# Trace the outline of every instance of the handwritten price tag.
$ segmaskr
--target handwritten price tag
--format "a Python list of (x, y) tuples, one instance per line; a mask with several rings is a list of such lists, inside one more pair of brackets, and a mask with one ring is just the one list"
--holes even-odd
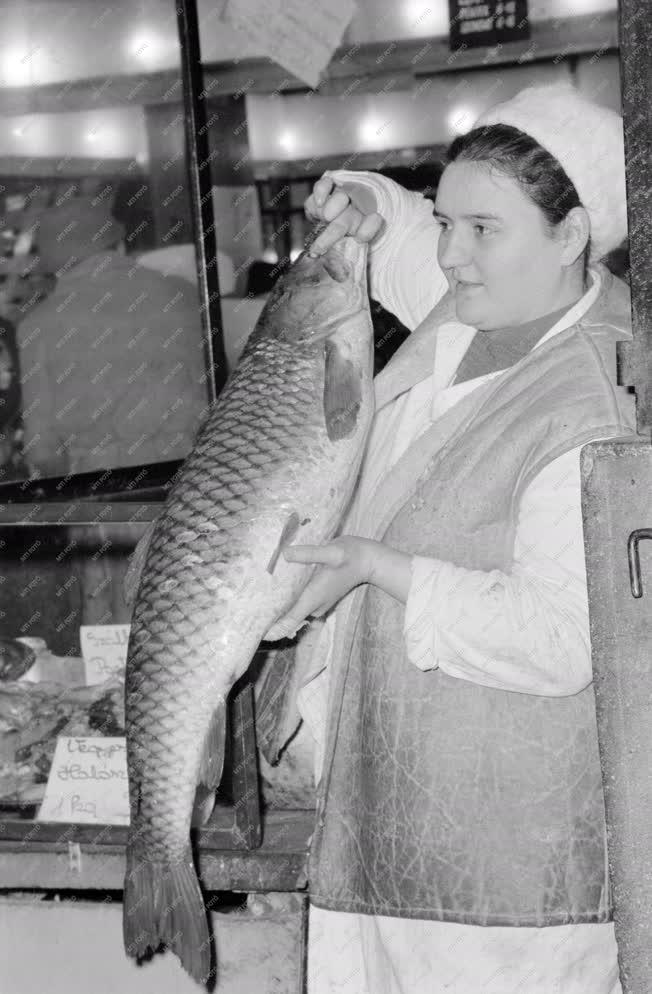
[(43, 801), (38, 816), (38, 821), (128, 825), (130, 820), (126, 758), (126, 741), (124, 737), (70, 737), (60, 736), (58, 740)]
[(86, 685), (101, 683), (115, 675), (124, 677), (130, 627), (127, 623), (115, 625), (81, 625), (80, 630), (80, 644), (85, 667)]

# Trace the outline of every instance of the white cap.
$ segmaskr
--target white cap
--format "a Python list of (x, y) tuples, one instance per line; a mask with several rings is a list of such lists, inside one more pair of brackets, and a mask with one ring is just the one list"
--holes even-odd
[(533, 138), (558, 161), (575, 187), (581, 202), (589, 215), (591, 227), (591, 260), (597, 260), (618, 246), (627, 237), (627, 215), (623, 125), (621, 116), (612, 110), (598, 105), (583, 96), (568, 82), (545, 85), (534, 85), (523, 90), (511, 99), (496, 106), (480, 116), (474, 126), (505, 124), (516, 128)]

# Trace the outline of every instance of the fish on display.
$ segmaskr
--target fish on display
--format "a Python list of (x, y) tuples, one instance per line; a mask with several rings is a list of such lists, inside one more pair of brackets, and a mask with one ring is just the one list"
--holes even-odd
[[(212, 976), (212, 955), (207, 916), (191, 850), (191, 819), (198, 785), (214, 794), (222, 775), (225, 732), (225, 701), (234, 682), (245, 673), (261, 641), (274, 641), (293, 634), (274, 624), (293, 606), (316, 566), (287, 562), (281, 554), (286, 543), (319, 544), (334, 536), (353, 492), (373, 414), (373, 332), (367, 296), (367, 247), (347, 236), (321, 256), (313, 259), (305, 250), (275, 286), (238, 363), (208, 415), (156, 521), (151, 524), (135, 551), (125, 587), (135, 598), (127, 657), (125, 690), (127, 757), (131, 817), (124, 888), (123, 928), (126, 953), (138, 959), (163, 944), (175, 952), (187, 972), (201, 984)], [(307, 246), (323, 228), (322, 224), (314, 229)]]

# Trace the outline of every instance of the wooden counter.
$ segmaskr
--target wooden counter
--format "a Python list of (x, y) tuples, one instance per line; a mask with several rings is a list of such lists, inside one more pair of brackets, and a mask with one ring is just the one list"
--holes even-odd
[[(0, 820), (0, 890), (20, 889), (59, 890), (122, 890), (125, 868), (126, 827), (58, 824), (23, 820)], [(307, 887), (307, 851), (314, 820), (314, 812), (303, 810), (270, 811), (263, 819), (263, 845), (253, 850), (223, 848), (232, 834), (233, 813), (222, 809), (212, 817), (207, 827), (197, 831), (198, 869), (204, 889), (208, 891), (275, 892), (301, 891)]]

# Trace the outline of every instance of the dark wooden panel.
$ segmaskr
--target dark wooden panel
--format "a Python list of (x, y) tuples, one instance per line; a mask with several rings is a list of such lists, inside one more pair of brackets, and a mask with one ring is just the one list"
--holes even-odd
[(108, 524), (114, 522), (145, 522), (153, 520), (163, 508), (163, 502), (154, 502), (142, 503), (137, 501), (99, 502), (77, 500), (45, 503), (28, 503), (0, 504), (0, 525), (12, 525), (30, 527), (41, 525), (59, 525), (63, 527), (77, 525)]
[[(20, 843), (20, 847), (36, 851), (46, 848), (52, 850), (66, 848), (69, 841), (77, 842), (99, 852), (125, 846), (127, 839), (128, 830), (126, 826), (74, 824), (45, 822), (0, 818), (0, 839), (5, 843), (13, 842)], [(312, 812), (304, 810), (269, 810), (263, 818), (263, 849), (266, 856), (273, 854), (285, 854), (303, 850), (312, 828), (314, 819)], [(233, 810), (229, 807), (217, 806), (205, 827), (196, 830), (196, 837), (200, 850), (224, 850), (226, 842), (232, 842), (234, 819)]]
[(637, 427), (640, 434), (652, 432), (652, 212), (650, 204), (650, 187), (652, 172), (652, 60), (649, 41), (652, 30), (652, 7), (637, 0), (620, 0), (621, 78), (625, 139), (630, 257), (630, 278), (634, 340), (631, 346), (626, 342), (618, 346), (622, 363), (621, 382), (635, 387), (637, 400)]
[[(0, 889), (19, 888), (58, 889), (122, 889), (125, 869), (124, 849), (128, 829), (118, 826), (81, 826), (20, 821), (0, 820)], [(287, 891), (304, 889), (307, 884), (307, 852), (315, 815), (308, 811), (269, 811), (264, 819), (262, 847), (248, 852), (224, 848), (233, 840), (233, 813), (220, 808), (212, 817), (207, 827), (197, 831), (197, 842), (199, 870), (204, 887), (209, 890), (262, 891)], [(79, 843), (81, 853), (81, 867), (77, 870), (69, 856), (69, 844)]]

